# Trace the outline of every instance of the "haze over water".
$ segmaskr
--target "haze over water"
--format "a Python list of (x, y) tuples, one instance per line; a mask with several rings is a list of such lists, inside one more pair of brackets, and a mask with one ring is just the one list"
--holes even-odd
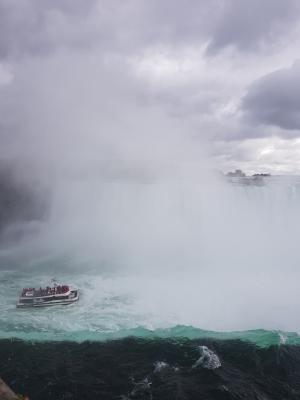
[[(53, 207), (48, 219), (40, 223), (37, 230), (11, 248), (2, 250), (1, 292), (1, 314), (0, 329), (2, 338), (14, 336), (29, 339), (93, 339), (98, 340), (129, 335), (149, 335), (154, 331), (161, 335), (184, 335), (195, 337), (203, 335), (202, 331), (195, 331), (191, 327), (213, 331), (229, 331), (261, 329), (299, 332), (300, 328), (296, 315), (299, 304), (297, 263), (298, 257), (297, 244), (300, 180), (296, 177), (267, 177), (264, 186), (231, 185), (224, 178), (212, 175), (206, 181), (172, 179), (146, 182), (95, 181), (73, 182), (59, 191), (59, 197), (53, 200)], [(21, 287), (47, 285), (53, 276), (62, 282), (74, 284), (81, 289), (80, 303), (60, 309), (16, 310), (14, 305)]]

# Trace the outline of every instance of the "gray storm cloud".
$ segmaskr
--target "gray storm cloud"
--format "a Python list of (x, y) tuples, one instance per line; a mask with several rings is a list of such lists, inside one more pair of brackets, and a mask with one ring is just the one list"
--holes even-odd
[(78, 1), (71, 2), (67, 0), (57, 1), (50, 1), (44, 0), (40, 1), (32, 0), (28, 1), (24, 0), (19, 1), (1, 0), (0, 5), (0, 55), (3, 59), (25, 55), (44, 54), (53, 49), (57, 46), (70, 45), (75, 42), (77, 37), (77, 43), (84, 42), (84, 37), (86, 33), (83, 29), (79, 36), (72, 27), (77, 24), (80, 25), (80, 21), (88, 17), (95, 2), (94, 0), (88, 0), (84, 2)]
[(281, 40), (283, 35), (293, 28), (299, 16), (299, 3), (295, 0), (288, 0), (284, 2), (277, 0), (243, 2), (236, 0), (207, 1), (179, 0), (174, 7), (174, 1), (167, 0), (163, 2), (156, 0), (149, 2), (145, 1), (131, 0), (125, 3), (119, 0), (112, 3), (106, 0), (69, 1), (29, 0), (0, 0), (0, 56), (4, 58), (18, 57), (22, 55), (44, 54), (58, 47), (67, 48), (77, 47), (102, 46), (106, 51), (129, 52), (151, 45), (164, 44), (175, 46), (182, 46), (208, 43), (208, 53), (214, 54), (228, 46), (232, 46), (243, 52), (257, 50), (263, 43), (267, 45)]
[(276, 71), (263, 77), (251, 85), (248, 92), (243, 101), (242, 107), (248, 118), (253, 122), (257, 124), (271, 125), (276, 126), (291, 133), (286, 133), (298, 136), (300, 127), (300, 113), (299, 109), (300, 95), (300, 63), (296, 62), (292, 67)]
[(283, 2), (280, 0), (263, 0), (265, 1), (255, 0), (250, 2), (246, 1), (232, 0), (221, 2), (222, 11), (219, 16), (219, 20), (212, 33), (212, 37), (208, 49), (208, 53), (214, 53), (230, 45), (236, 47), (241, 52), (258, 50), (262, 46), (273, 46), (284, 34), (290, 30), (293, 25), (297, 22), (300, 10), (298, 1), (290, 0)]

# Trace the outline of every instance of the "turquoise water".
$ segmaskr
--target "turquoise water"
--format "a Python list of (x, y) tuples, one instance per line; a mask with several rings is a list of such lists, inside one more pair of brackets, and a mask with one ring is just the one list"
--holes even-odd
[(274, 345), (289, 344), (300, 344), (300, 336), (296, 333), (276, 331), (270, 331), (261, 329), (244, 331), (228, 332), (218, 332), (202, 330), (198, 328), (186, 326), (176, 326), (171, 328), (151, 330), (141, 327), (125, 330), (118, 330), (107, 333), (103, 332), (80, 331), (64, 332), (54, 331), (50, 332), (18, 331), (0, 331), (0, 339), (9, 338), (15, 338), (32, 341), (69, 341), (82, 342), (87, 340), (92, 341), (104, 341), (125, 338), (131, 336), (142, 338), (179, 338), (196, 339), (207, 338), (221, 340), (225, 340), (238, 339), (256, 344), (260, 347), (266, 347)]
[[(284, 344), (300, 344), (300, 336), (296, 333), (279, 330), (257, 329), (219, 329), (215, 330), (203, 329), (203, 324), (208, 325), (207, 320), (209, 313), (203, 314), (208, 305), (203, 302), (202, 308), (195, 298), (184, 301), (186, 294), (180, 298), (180, 293), (175, 286), (174, 298), (170, 289), (166, 298), (158, 301), (162, 295), (157, 281), (148, 282), (148, 293), (145, 288), (140, 288), (141, 278), (135, 280), (131, 277), (118, 278), (82, 275), (63, 275), (63, 282), (71, 283), (80, 288), (81, 297), (79, 302), (66, 307), (56, 307), (20, 310), (15, 307), (16, 301), (21, 288), (31, 286), (33, 282), (32, 275), (18, 272), (2, 271), (0, 283), (0, 339), (7, 338), (16, 338), (33, 341), (62, 341), (66, 340), (80, 342), (87, 340), (100, 341), (123, 338), (129, 336), (144, 338), (180, 338), (184, 337), (190, 339), (204, 338), (221, 339), (239, 339), (251, 342), (263, 347)], [(50, 277), (39, 275), (37, 281), (39, 285), (47, 285), (50, 281)], [(183, 302), (172, 303), (179, 297)]]

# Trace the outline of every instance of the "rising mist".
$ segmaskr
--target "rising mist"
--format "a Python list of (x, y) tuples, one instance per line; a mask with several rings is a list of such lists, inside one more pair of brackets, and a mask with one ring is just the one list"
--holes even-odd
[[(85, 24), (77, 10), (71, 13), (67, 5), (43, 12), (37, 11), (37, 19), (49, 24), (45, 30), (34, 25), (44, 41), (22, 38), (5, 53), (0, 72), (1, 159), (26, 187), (28, 202), (37, 213), (28, 214), (16, 213), (17, 218), (5, 221), (6, 239), (1, 248), (1, 269), (11, 269), (58, 276), (62, 274), (95, 276), (94, 294), (99, 290), (98, 280), (115, 280), (114, 291), (128, 292), (135, 300), (132, 313), (151, 315), (149, 326), (193, 325), (208, 329), (241, 329), (263, 327), (271, 329), (300, 330), (296, 317), (299, 304), (298, 287), (299, 185), (297, 178), (272, 178), (262, 187), (231, 186), (219, 171), (240, 164), (252, 172), (255, 167), (282, 172), (295, 172), (287, 168), (286, 149), (274, 149), (271, 145), (262, 151), (247, 146), (253, 137), (281, 135), (281, 131), (270, 127), (270, 132), (261, 134), (261, 128), (247, 123), (239, 104), (249, 83), (271, 70), (269, 62), (263, 58), (255, 71), (256, 61), (250, 54), (248, 71), (240, 61), (234, 75), (230, 53), (225, 53), (223, 63), (218, 56), (217, 32), (207, 23), (198, 33), (202, 43), (196, 42), (197, 32), (195, 21), (191, 30), (183, 24), (179, 28), (186, 32), (187, 47), (177, 38), (178, 31), (167, 18), (169, 30), (161, 31), (162, 41), (149, 29), (142, 29), (139, 37), (139, 18), (134, 18), (131, 7), (118, 9), (118, 21), (125, 35), (118, 35), (113, 10), (104, 4), (88, 2)], [(216, 142), (222, 147), (228, 138), (229, 147), (245, 139), (245, 148), (226, 154), (216, 154)], [(156, 11), (144, 4), (138, 11), (143, 16), (151, 9), (152, 23), (156, 20)], [(282, 154), (282, 171), (274, 160)], [(83, 37), (77, 28), (79, 21), (85, 27)], [(105, 42), (105, 25), (111, 38)], [(212, 29), (215, 40), (207, 41)], [(6, 215), (4, 204), (0, 214)], [(180, 22), (179, 14), (172, 16)]]

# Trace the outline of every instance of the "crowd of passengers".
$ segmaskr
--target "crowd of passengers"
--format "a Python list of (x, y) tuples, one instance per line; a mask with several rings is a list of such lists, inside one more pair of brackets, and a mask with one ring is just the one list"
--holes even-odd
[(58, 285), (54, 287), (51, 287), (47, 286), (46, 288), (42, 288), (40, 287), (39, 289), (31, 288), (24, 288), (22, 292), (22, 296), (25, 296), (27, 292), (29, 292), (33, 293), (34, 296), (44, 296), (57, 294), (61, 294), (65, 293), (69, 291), (69, 287), (66, 285)]

